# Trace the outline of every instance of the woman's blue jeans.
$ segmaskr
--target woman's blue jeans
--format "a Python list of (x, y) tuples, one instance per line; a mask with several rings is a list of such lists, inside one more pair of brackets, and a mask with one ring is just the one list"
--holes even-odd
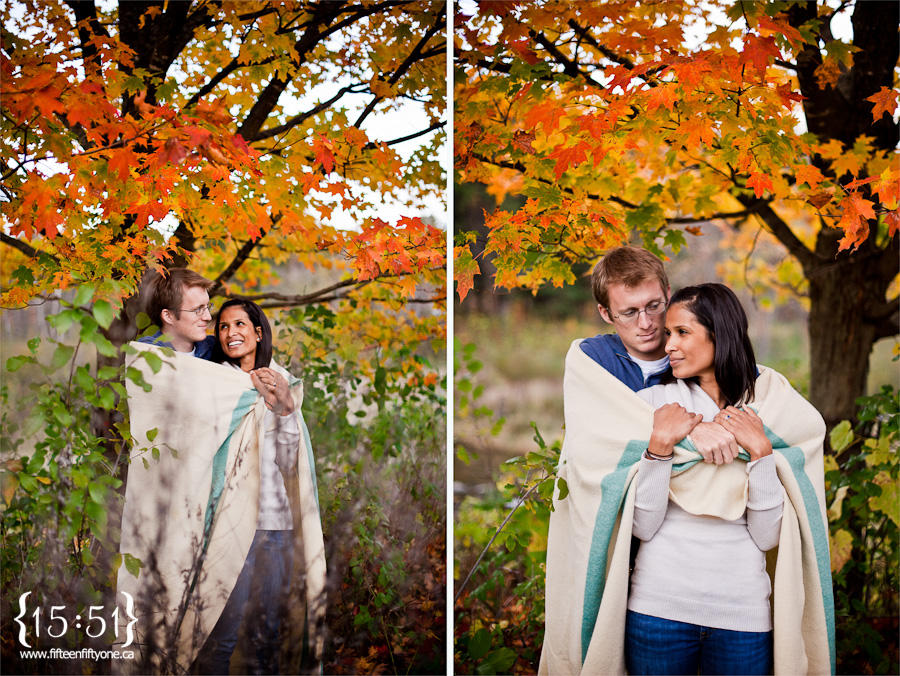
[(629, 610), (627, 614), (625, 638), (625, 657), (627, 673), (631, 675), (678, 676), (690, 675), (747, 676), (771, 674), (773, 666), (773, 651), (772, 632), (745, 632), (706, 627), (639, 614)]
[(248, 673), (259, 674), (279, 674), (279, 629), (282, 613), (282, 606), (288, 595), (291, 573), (293, 553), (293, 531), (279, 531), (257, 530), (238, 579), (217, 623), (207, 639), (196, 660), (197, 671), (202, 674), (228, 674), (231, 655), (235, 649), (242, 620), (246, 615), (248, 624), (247, 631), (254, 652), (249, 657), (257, 660)]

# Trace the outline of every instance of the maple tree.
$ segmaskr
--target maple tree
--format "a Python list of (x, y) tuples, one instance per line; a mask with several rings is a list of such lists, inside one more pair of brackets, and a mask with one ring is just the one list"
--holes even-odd
[[(240, 3), (215, 1), (98, 3), (73, 0), (69, 2), (23, 2), (6, 15), (2, 37), (2, 127), (4, 308), (17, 307), (80, 283), (97, 281), (94, 299), (109, 302), (118, 312), (104, 331), (117, 345), (134, 336), (135, 293), (145, 270), (188, 265), (217, 282), (212, 295), (250, 295), (268, 307), (289, 307), (347, 299), (390, 317), (417, 302), (443, 303), (445, 232), (421, 218), (422, 204), (442, 200), (443, 173), (436, 156), (445, 139), (445, 5), (397, 0), (361, 3), (333, 2)], [(303, 294), (259, 293), (259, 287), (278, 282), (271, 266), (291, 262), (316, 270), (338, 269), (317, 288)], [(419, 126), (401, 134), (378, 118), (414, 105)], [(415, 147), (405, 159), (397, 149), (410, 140)], [(426, 334), (441, 335), (440, 322), (433, 322)]]
[[(499, 209), (486, 216), (485, 254), (493, 254), (496, 287), (537, 289), (545, 284), (572, 284), (574, 263), (593, 261), (608, 247), (635, 240), (663, 256), (662, 246), (678, 250), (709, 221), (721, 220), (739, 233), (755, 233), (779, 242), (791, 257), (809, 304), (811, 399), (830, 425), (855, 416), (855, 400), (865, 392), (869, 353), (875, 341), (898, 334), (896, 287), (900, 220), (896, 70), (899, 54), (897, 5), (893, 2), (635, 2), (530, 3), (515, 1), (468, 4), (456, 18), (455, 157), (459, 181), (482, 182), (500, 202), (507, 193), (526, 196), (525, 205), (512, 213)], [(460, 232), (455, 238), (454, 277), (463, 300), (478, 272), (474, 232)], [(833, 20), (842, 13), (851, 15), (852, 39), (835, 36)], [(776, 284), (787, 262), (758, 281)]]

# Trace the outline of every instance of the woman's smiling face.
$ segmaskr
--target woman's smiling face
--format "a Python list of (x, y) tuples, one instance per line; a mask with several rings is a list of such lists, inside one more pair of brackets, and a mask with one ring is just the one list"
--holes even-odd
[[(257, 345), (261, 335), (260, 329), (255, 327), (244, 309), (237, 306), (231, 306), (221, 311), (218, 322), (218, 332), (220, 345), (225, 355), (230, 359), (240, 361), (242, 370), (252, 370), (255, 360)], [(245, 368), (245, 363), (249, 364), (249, 368)]]
[(683, 379), (694, 377), (699, 377), (702, 383), (706, 378), (715, 381), (715, 346), (710, 338), (706, 328), (698, 322), (696, 316), (686, 308), (684, 304), (678, 304), (669, 307), (666, 318), (666, 331), (667, 335), (666, 348), (673, 374), (676, 378)]

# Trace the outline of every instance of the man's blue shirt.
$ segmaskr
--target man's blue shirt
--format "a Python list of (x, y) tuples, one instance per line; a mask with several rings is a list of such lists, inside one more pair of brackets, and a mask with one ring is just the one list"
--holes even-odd
[(602, 334), (584, 340), (579, 344), (583, 352), (635, 392), (660, 383), (664, 374), (668, 371), (668, 364), (656, 373), (650, 375), (645, 381), (640, 367), (628, 354), (618, 334)]
[[(194, 356), (206, 360), (211, 360), (213, 347), (215, 343), (215, 336), (206, 336), (205, 340), (194, 343)], [(163, 331), (158, 331), (153, 335), (140, 338), (137, 342), (173, 348), (171, 343), (160, 340)]]

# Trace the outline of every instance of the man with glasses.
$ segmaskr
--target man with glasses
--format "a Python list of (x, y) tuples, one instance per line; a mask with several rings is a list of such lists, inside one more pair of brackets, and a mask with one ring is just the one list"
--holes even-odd
[[(153, 323), (162, 329), (152, 336), (141, 338), (139, 342), (171, 347), (178, 352), (185, 352), (202, 359), (209, 360), (216, 337), (207, 334), (207, 328), (212, 319), (209, 291), (215, 283), (186, 268), (173, 268), (165, 275), (155, 275), (148, 284), (147, 291), (149, 295), (146, 305), (147, 313)], [(162, 341), (164, 335), (170, 342)]]
[[(639, 247), (624, 246), (609, 250), (594, 268), (592, 275), (592, 289), (601, 317), (615, 328), (616, 333), (596, 336), (582, 341), (579, 346), (584, 353), (635, 392), (660, 383), (668, 369), (665, 326), (667, 304), (670, 294), (670, 286), (663, 263), (653, 254)], [(689, 436), (706, 462), (729, 463), (736, 458), (739, 450), (733, 436), (717, 423), (700, 423)]]

